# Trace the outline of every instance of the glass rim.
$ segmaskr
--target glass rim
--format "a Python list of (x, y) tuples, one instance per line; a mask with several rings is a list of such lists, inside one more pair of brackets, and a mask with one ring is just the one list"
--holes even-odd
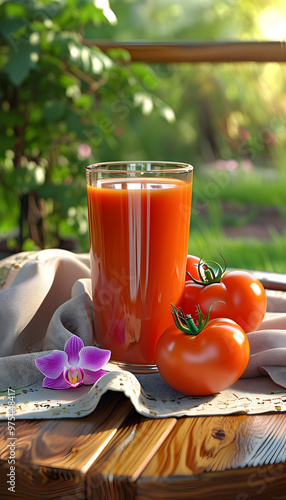
[[(152, 173), (185, 173), (192, 172), (194, 168), (191, 164), (181, 162), (161, 161), (136, 160), (132, 161), (116, 161), (95, 163), (85, 167), (86, 172), (92, 172), (121, 174), (138, 173), (146, 172), (148, 174), (149, 170), (136, 170), (136, 166), (141, 165), (145, 165), (152, 164), (155, 166), (161, 167), (165, 166), (170, 168), (163, 169), (161, 168), (155, 169), (157, 168), (152, 169)], [(109, 166), (113, 167), (118, 166), (126, 167), (119, 170), (120, 169), (105, 168)], [(129, 168), (127, 170), (127, 166), (130, 167), (134, 164), (135, 169)]]

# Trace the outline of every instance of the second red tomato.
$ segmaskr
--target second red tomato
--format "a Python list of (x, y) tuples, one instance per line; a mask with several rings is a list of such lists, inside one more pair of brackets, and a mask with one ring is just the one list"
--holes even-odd
[(183, 296), (181, 306), (186, 314), (191, 314), (195, 320), (196, 316), (196, 306), (198, 303), (202, 312), (205, 315), (211, 303), (213, 304), (210, 314), (210, 319), (222, 317), (231, 319), (240, 325), (245, 332), (255, 331), (260, 325), (265, 315), (267, 304), (266, 294), (264, 288), (258, 279), (256, 279), (250, 272), (239, 270), (224, 272), (218, 282), (207, 284), (200, 284), (190, 281), (186, 282)]

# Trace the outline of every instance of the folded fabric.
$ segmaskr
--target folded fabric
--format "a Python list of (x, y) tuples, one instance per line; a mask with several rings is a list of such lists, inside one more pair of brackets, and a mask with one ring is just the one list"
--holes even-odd
[[(63, 349), (66, 342), (71, 335), (76, 334), (82, 339), (85, 345), (94, 345), (94, 340), (89, 259), (88, 253), (77, 255), (67, 251), (53, 249), (36, 252), (22, 253), (0, 261), (0, 279), (2, 283), (0, 294), (0, 390), (5, 390), (9, 387), (15, 388), (24, 387), (35, 382), (43, 377), (40, 371), (36, 368), (35, 359), (44, 355), (55, 349)], [(257, 332), (248, 333), (251, 352), (249, 363), (242, 378), (249, 378), (268, 375), (276, 384), (286, 388), (286, 314), (280, 314), (265, 319)], [(275, 312), (275, 297), (271, 296), (271, 312)], [(281, 298), (279, 298), (279, 311), (281, 312)]]
[(70, 252), (55, 249), (28, 253), (22, 253), (10, 258), (5, 259), (0, 262), (2, 282), (2, 287), (0, 293), (0, 390), (5, 390), (9, 387), (23, 387), (32, 383), (42, 377), (35, 364), (35, 359), (55, 349), (63, 349), (65, 343), (72, 334), (76, 334), (81, 337), (85, 345), (93, 345), (92, 304), (90, 297), (84, 288), (80, 286), (79, 280), (87, 278), (90, 284), (89, 255), (76, 255)]

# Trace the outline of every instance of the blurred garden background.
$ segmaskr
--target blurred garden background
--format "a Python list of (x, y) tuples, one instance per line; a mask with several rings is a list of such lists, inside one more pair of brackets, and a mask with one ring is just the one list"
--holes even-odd
[(221, 249), (230, 267), (286, 272), (286, 63), (201, 63), (151, 64), (131, 62), (128, 50), (112, 49), (104, 53), (88, 41), (224, 41), (286, 40), (286, 3), (282, 0), (202, 0), (109, 0), (26, 0), (10, 1), (0, 0), (0, 127), (0, 255), (26, 250), (57, 247), (84, 253), (89, 250), (86, 197), (85, 164), (113, 160), (166, 160), (192, 163), (195, 168), (189, 252), (208, 260), (217, 258)]

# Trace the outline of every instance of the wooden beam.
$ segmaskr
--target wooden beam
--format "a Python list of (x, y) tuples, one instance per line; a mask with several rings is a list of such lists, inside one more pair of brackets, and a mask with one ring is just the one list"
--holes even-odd
[(239, 42), (166, 42), (162, 43), (142, 42), (120, 42), (84, 40), (83, 43), (90, 47), (95, 46), (106, 52), (109, 49), (119, 48), (126, 49), (130, 54), (132, 61), (151, 63), (175, 63), (190, 62), (194, 63), (203, 62), (210, 62), (214, 63), (225, 62), (286, 62), (286, 41)]

